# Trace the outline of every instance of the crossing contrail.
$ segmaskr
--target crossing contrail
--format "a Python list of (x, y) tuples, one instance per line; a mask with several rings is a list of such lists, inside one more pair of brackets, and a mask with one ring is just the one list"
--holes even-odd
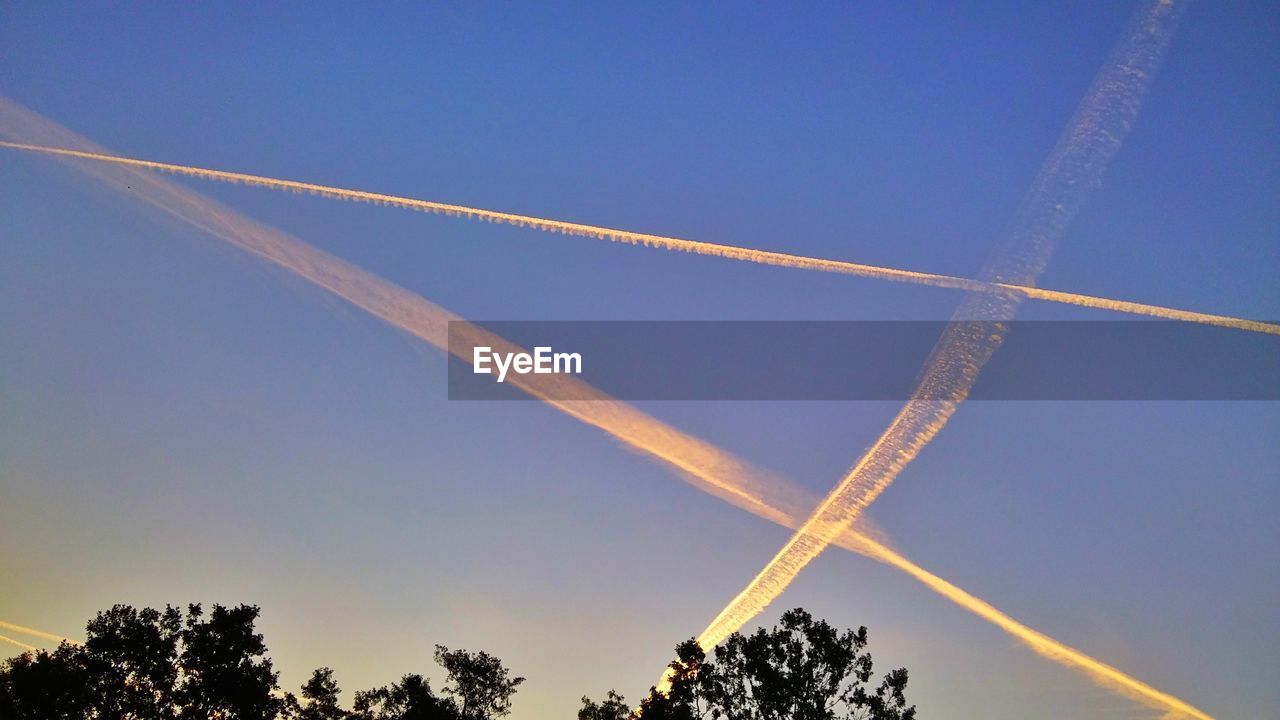
[[(407, 333), (449, 353), (448, 326), (459, 317), (390, 282), (309, 245), (292, 236), (248, 218), (219, 203), (157, 176), (119, 166), (70, 162), (73, 167), (172, 216), (314, 284)], [(760, 469), (711, 444), (690, 435), (569, 376), (513, 376), (512, 383), (559, 410), (600, 429), (635, 450), (664, 462), (692, 485), (770, 521), (797, 530), (819, 499), (775, 474)], [(869, 526), (854, 524), (836, 537), (836, 544), (906, 572), (939, 594), (998, 627), (1043, 656), (1112, 688), (1129, 687), (1128, 692), (1150, 706), (1170, 709), (1186, 704), (1023, 624), (976, 597), (926, 571), (889, 547)], [(0, 137), (34, 139), (101, 153), (88, 140), (0, 96)], [(504, 350), (513, 346), (505, 340), (473, 325), (455, 325), (454, 354), (464, 361), (471, 361), (470, 344), (487, 344)], [(562, 384), (553, 386), (532, 378), (551, 378)]]
[(1272, 334), (1280, 334), (1279, 324), (1054, 290), (996, 280), (982, 280), (826, 259), (607, 228), (403, 197), (240, 173), (137, 159), (103, 153), (26, 143), (0, 141), (1, 147), (125, 165), (212, 180), (316, 195), (324, 197), (396, 207), (532, 228), (538, 230), (693, 253), (788, 268), (838, 273), (870, 278), (1030, 299), (1116, 312)]
[[(1135, 16), (1126, 33), (1095, 80), (1016, 213), (1004, 243), (995, 250), (985, 267), (982, 276), (1018, 285), (1032, 284), (1047, 262), (1055, 244), (1101, 178), (1105, 168), (1132, 125), (1151, 78), (1160, 63), (1186, 2), (1159, 0)], [(933, 351), (916, 392), (885, 431), (762, 571), (725, 607), (697, 639), (704, 648), (711, 648), (756, 616), (786, 589), (793, 579), (861, 514), (947, 423), (965, 397), (981, 369), (1002, 342), (1003, 333), (961, 322), (950, 325)], [(953, 319), (1007, 322), (1015, 316), (1018, 296), (967, 295)], [(1203, 713), (1188, 706), (1169, 709), (1203, 718)]]

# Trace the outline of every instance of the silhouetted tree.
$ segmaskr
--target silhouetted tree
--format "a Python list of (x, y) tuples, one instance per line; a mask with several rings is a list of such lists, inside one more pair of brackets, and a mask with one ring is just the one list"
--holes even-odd
[(578, 720), (627, 720), (631, 714), (631, 709), (625, 702), (624, 697), (612, 689), (609, 690), (605, 699), (598, 703), (585, 696), (582, 699), (583, 706), (578, 712), (577, 716)]
[(702, 671), (707, 663), (705, 653), (696, 640), (692, 638), (676, 646), (676, 658), (668, 665), (667, 676), (670, 686), (666, 693), (659, 692), (656, 688), (651, 688), (649, 694), (641, 703), (639, 714), (646, 720), (695, 720), (709, 713), (714, 717), (718, 717), (702, 696), (699, 680)]
[(198, 604), (189, 606), (186, 617), (176, 608), (138, 610), (119, 604), (99, 614), (86, 625), (86, 641), (82, 646), (64, 642), (53, 652), (30, 652), (7, 661), (0, 670), (0, 718), (18, 720), (83, 719), (174, 720), (181, 718), (218, 718), (222, 720), (268, 720), (285, 709), (284, 699), (275, 696), (277, 676), (265, 655), (266, 647), (253, 628), (260, 609), (250, 606), (227, 608), (216, 604), (207, 620)]
[(400, 682), (390, 686), (356, 693), (353, 716), (359, 720), (454, 720), (461, 714), (453, 699), (434, 696), (427, 681), (421, 675), (411, 674), (404, 676)]
[[(410, 673), (393, 685), (355, 693), (352, 710), (341, 707), (339, 687), (330, 668), (316, 669), (297, 696), (281, 692), (263, 637), (255, 631), (258, 607), (214, 605), (207, 617), (200, 605), (189, 605), (185, 613), (172, 607), (138, 610), (119, 604), (90, 620), (84, 645), (63, 642), (56, 650), (27, 652), (0, 664), (0, 720), (495, 720), (509, 714), (513, 696), (525, 678), (513, 676), (496, 656), (436, 645), (434, 656), (448, 676), (442, 695), (434, 694), (427, 679)], [(798, 609), (784, 613), (779, 627), (745, 636), (733, 633), (709, 659), (694, 639), (679, 644), (668, 668), (669, 692), (650, 691), (638, 711), (645, 720), (915, 720), (915, 710), (906, 703), (907, 670), (889, 672), (874, 689), (866, 628), (842, 632)], [(635, 720), (623, 697), (612, 690), (599, 704), (584, 696), (577, 720)]]
[(352, 711), (340, 705), (340, 689), (330, 668), (319, 668), (301, 688), (300, 697), (281, 692), (263, 637), (254, 629), (260, 608), (244, 605), (230, 608), (215, 604), (208, 615), (195, 603), (184, 612), (175, 608), (137, 610), (121, 604), (98, 614), (87, 624), (85, 644), (62, 643), (55, 651), (31, 651), (0, 663), (0, 720), (492, 720), (509, 714), (512, 697), (525, 678), (513, 677), (497, 657), (485, 653), (436, 647), (435, 658), (448, 674), (444, 697), (435, 695), (424, 677), (410, 673), (393, 685), (356, 693)]
[(162, 720), (175, 719), (178, 706), (174, 692), (179, 681), (177, 660), (182, 629), (182, 615), (176, 608), (168, 607), (163, 611), (147, 608), (140, 611), (126, 605), (117, 605), (99, 614), (86, 626), (87, 640), (82, 650), (95, 697), (94, 707), (102, 716)]
[(266, 655), (267, 649), (262, 635), (255, 632), (255, 623), (260, 611), (257, 606), (241, 605), (231, 609), (216, 604), (206, 620), (199, 604), (189, 605), (185, 626), (181, 632), (182, 649), (179, 659), (180, 678), (176, 695), (185, 717), (220, 718), (227, 720), (256, 720), (276, 717), (286, 706), (285, 700), (278, 696), (278, 676)]
[(796, 609), (783, 614), (780, 627), (758, 630), (748, 637), (735, 633), (717, 648), (713, 659), (709, 661), (693, 639), (677, 646), (677, 659), (671, 663), (671, 691), (665, 695), (652, 689), (640, 707), (643, 720), (690, 720), (707, 717), (734, 720), (914, 720), (915, 709), (906, 705), (907, 670), (901, 668), (888, 673), (872, 691), (868, 686), (873, 672), (871, 653), (864, 652), (868, 641), (866, 627), (840, 633), (824, 621), (816, 621), (804, 610)]
[(328, 667), (315, 670), (309, 680), (301, 688), (301, 702), (291, 699), (290, 708), (293, 715), (299, 720), (347, 720), (351, 715), (339, 706), (340, 689), (333, 677), (333, 671)]
[(511, 698), (525, 678), (521, 677), (512, 678), (499, 659), (482, 651), (473, 653), (463, 650), (450, 651), (446, 646), (436, 645), (435, 660), (447, 671), (449, 683), (445, 688), (445, 692), (455, 696), (460, 717), (464, 720), (489, 720), (510, 714)]
[(87, 657), (82, 648), (64, 642), (52, 652), (41, 651), (29, 652), (8, 660), (0, 670), (0, 718), (7, 720), (83, 720), (91, 715), (98, 690), (90, 680), (91, 675), (86, 665)]

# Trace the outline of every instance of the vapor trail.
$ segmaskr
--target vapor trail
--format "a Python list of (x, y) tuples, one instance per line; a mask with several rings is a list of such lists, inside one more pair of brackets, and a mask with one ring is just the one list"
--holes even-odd
[[(0, 628), (60, 643), (65, 642), (73, 644), (80, 644), (75, 641), (55, 634), (15, 624), (0, 620)], [(39, 647), (18, 640), (4, 635), (0, 635), (0, 641), (6, 642), (21, 648), (25, 651), (38, 651)]]
[[(271, 227), (245, 217), (227, 207), (154, 174), (107, 165), (72, 163), (77, 169), (219, 239), (310, 282), (403, 331), (470, 363), (474, 345), (489, 345), (497, 352), (520, 352), (520, 348), (405, 289)], [(609, 433), (633, 449), (657, 458), (680, 470), (686, 479), (704, 490), (774, 522), (797, 524), (817, 502), (815, 498), (775, 475), (756, 468), (733, 455), (677, 429), (568, 375), (513, 375), (507, 381), (569, 415)], [(98, 152), (87, 140), (7, 100), (0, 98), (0, 137), (39, 138)], [(454, 343), (449, 343), (448, 328), (454, 322)]]
[(261, 176), (130, 158), (103, 153), (33, 144), (0, 141), (0, 147), (113, 163), (219, 181), (316, 195), (329, 198), (354, 201), (507, 224), (575, 236), (581, 236), (789, 268), (839, 273), (869, 278), (1061, 303), (1096, 309), (1280, 335), (1280, 325), (1245, 319), (1034, 287), (1026, 284), (974, 279), (833, 260), (641, 233), (389, 195)]
[[(1006, 242), (993, 253), (982, 276), (1018, 285), (1032, 284), (1047, 262), (1055, 244), (1092, 189), (1099, 184), (1106, 165), (1130, 129), (1153, 74), (1161, 60), (1185, 3), (1159, 0), (1137, 15), (1090, 89), (1053, 152), (1039, 172), (1012, 222)], [(728, 604), (697, 639), (704, 648), (711, 648), (756, 616), (787, 588), (796, 576), (862, 513), (944, 426), (967, 395), (980, 370), (1002, 342), (1003, 330), (990, 333), (965, 322), (950, 325), (933, 351), (916, 392), (885, 431), (762, 571)], [(1015, 317), (1018, 296), (968, 295), (952, 319), (1003, 322)], [(1161, 698), (1160, 705), (1197, 717), (1207, 717), (1190, 705), (1170, 707)]]
[(9, 643), (21, 648), (25, 651), (34, 651), (40, 649), (35, 646), (28, 644), (7, 636), (0, 635), (0, 641)]
[(1024, 625), (987, 603), (916, 565), (891, 549), (879, 545), (867, 548), (866, 555), (905, 572), (944, 597), (1005, 631), (1045, 658), (1082, 671), (1101, 685), (1146, 705), (1169, 711), (1171, 717), (1190, 717), (1202, 720), (1213, 720), (1206, 713), (1175, 696), (1165, 693), (1083, 653)]
[[(113, 166), (70, 162), (71, 166), (172, 216), (318, 286), (399, 329), (448, 352), (447, 326), (458, 317), (421, 297), (271, 227), (245, 217), (219, 203), (151, 174)], [(797, 530), (818, 500), (812, 494), (719, 448), (683, 432), (568, 376), (516, 376), (508, 381), (539, 397), (553, 396), (546, 403), (617, 438), (631, 448), (665, 462), (690, 484), (770, 521)], [(907, 572), (938, 593), (1005, 630), (1039, 654), (1098, 680), (1112, 673), (1134, 687), (1148, 686), (1007, 616), (987, 603), (918, 567), (879, 540), (868, 523), (847, 528), (836, 540), (836, 544)], [(31, 139), (99, 152), (88, 140), (0, 96), (0, 137)], [(515, 346), (490, 332), (464, 324), (467, 344), (488, 344), (504, 352)], [(1167, 708), (1163, 693), (1152, 690), (1144, 702)], [(454, 353), (468, 363), (473, 358), (461, 343), (455, 343)], [(551, 378), (564, 384), (553, 387), (530, 378)]]
[(67, 638), (57, 635), (39, 630), (14, 624), (0, 620), (0, 629), (6, 629), (11, 631), (57, 642), (67, 641), (70, 642)]

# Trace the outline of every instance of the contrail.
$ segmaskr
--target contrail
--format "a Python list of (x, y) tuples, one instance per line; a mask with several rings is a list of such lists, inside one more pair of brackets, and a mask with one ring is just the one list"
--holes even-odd
[[(0, 629), (3, 629), (48, 640), (59, 643), (66, 642), (78, 645), (76, 641), (51, 633), (15, 624), (0, 620)], [(0, 635), (0, 641), (6, 642), (21, 648), (25, 651), (36, 651), (41, 648), (4, 635)]]
[[(472, 345), (490, 345), (498, 352), (518, 352), (520, 348), (405, 289), (338, 258), (310, 246), (292, 236), (245, 217), (223, 205), (149, 173), (117, 169), (111, 166), (71, 163), (74, 167), (207, 233), (305, 279), (403, 331), (470, 363)], [(677, 429), (568, 375), (513, 375), (508, 382), (581, 421), (601, 429), (635, 449), (672, 465), (698, 487), (776, 523), (790, 522), (795, 526), (816, 504), (816, 498), (772, 474), (753, 467), (733, 455)], [(96, 151), (87, 140), (7, 100), (0, 98), (0, 137), (48, 137)], [(454, 322), (454, 343), (448, 342), (449, 323)]]
[[(73, 167), (170, 215), (319, 286), (397, 328), (448, 352), (447, 327), (457, 316), (404, 289), (273, 228), (243, 216), (217, 202), (148, 173), (129, 171), (108, 165), (93, 165), (71, 162)], [(567, 376), (525, 376), (511, 378), (525, 392), (551, 394), (553, 398), (587, 398), (575, 401), (549, 399), (547, 404), (606, 432), (633, 449), (665, 462), (694, 486), (768, 520), (797, 530), (818, 499), (774, 474), (755, 468), (745, 461)], [(853, 526), (841, 533), (836, 543), (908, 573), (934, 591), (996, 625), (1041, 655), (1098, 680), (1113, 675), (1134, 688), (1148, 688), (1144, 683), (1016, 621), (994, 607), (918, 567), (876, 538), (869, 526)], [(31, 138), (98, 151), (84, 138), (0, 96), (0, 136)], [(476, 327), (463, 325), (468, 344), (489, 344), (498, 348), (514, 347), (507, 341)], [(1148, 705), (1172, 707), (1158, 690), (1143, 694), (1135, 689)], [(530, 379), (551, 377), (564, 383), (553, 388)], [(462, 360), (470, 362), (471, 354), (455, 341), (454, 350)]]
[(1022, 642), (1033, 651), (1054, 662), (1081, 670), (1101, 685), (1143, 704), (1168, 711), (1171, 717), (1188, 717), (1211, 720), (1209, 715), (1179, 698), (1159, 690), (1052, 638), (1024, 625), (982, 600), (923, 569), (886, 546), (868, 547), (864, 554), (905, 572), (939, 594), (1000, 628)]
[[(1100, 184), (1103, 171), (1132, 125), (1151, 78), (1163, 56), (1185, 3), (1160, 0), (1138, 15), (1089, 90), (1054, 151), (1039, 172), (1010, 227), (1006, 242), (993, 253), (982, 276), (1019, 285), (1031, 284), (1044, 268), (1055, 244), (1092, 189)], [(933, 351), (916, 392), (885, 431), (762, 571), (732, 600), (697, 639), (704, 648), (711, 648), (756, 616), (787, 588), (797, 575), (859, 516), (945, 425), (965, 397), (983, 365), (999, 347), (1004, 332), (989, 333), (968, 323), (951, 324)], [(952, 319), (1003, 322), (1013, 318), (1019, 299), (1015, 296), (969, 295)], [(1172, 709), (1199, 717), (1205, 715), (1189, 705)]]
[(53, 641), (58, 642), (66, 641), (71, 642), (68, 638), (39, 630), (14, 624), (0, 620), (0, 629), (4, 629), (19, 633)]
[(219, 181), (316, 195), (329, 198), (354, 201), (507, 224), (575, 236), (581, 236), (789, 268), (838, 273), (876, 279), (1024, 298), (1110, 311), (1280, 335), (1279, 324), (1040, 288), (1026, 284), (974, 279), (833, 260), (607, 228), (403, 197), (240, 173), (137, 159), (102, 153), (25, 143), (0, 141), (0, 147), (113, 163)]
[(25, 651), (35, 651), (39, 649), (36, 646), (28, 644), (4, 635), (0, 635), (0, 641), (9, 643), (21, 648)]

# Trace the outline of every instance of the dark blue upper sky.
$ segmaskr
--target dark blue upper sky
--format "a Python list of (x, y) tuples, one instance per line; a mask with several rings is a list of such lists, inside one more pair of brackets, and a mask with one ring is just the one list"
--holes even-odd
[[(0, 150), (0, 527), (3, 619), (72, 634), (91, 612), (116, 602), (258, 601), (285, 682), (327, 663), (350, 690), (429, 670), (430, 643), (489, 648), (530, 678), (516, 703), (517, 717), (566, 716), (580, 695), (617, 687), (633, 699), (654, 680), (672, 644), (697, 632), (786, 539), (786, 532), (704, 495), (596, 432), (532, 403), (447, 403), (443, 359), (373, 320), (37, 158)], [(636, 230), (965, 276), (976, 273), (1135, 7), (1128, 3), (987, 3), (956, 7), (907, 2), (742, 7), (664, 4), (484, 5), (7, 5), (0, 9), (0, 92), (118, 152), (137, 157), (324, 183)], [(907, 556), (1038, 628), (1224, 717), (1260, 717), (1280, 703), (1269, 669), (1280, 664), (1277, 408), (1269, 403), (989, 403), (967, 406), (870, 512)], [(1280, 93), (1280, 13), (1266, 2), (1203, 3), (1189, 9), (1135, 127), (1041, 279), (1052, 288), (1254, 318), (1280, 318)], [(183, 178), (183, 183), (469, 317), (500, 319), (943, 319), (959, 301), (956, 292), (756, 266)], [(909, 666), (926, 717), (1132, 717), (1137, 707), (1036, 656), (902, 576), (841, 551), (812, 565), (775, 609), (803, 605), (841, 625), (869, 625), (878, 661)], [(876, 403), (668, 404), (648, 408), (665, 419), (823, 493), (857, 457), (896, 408)], [(1027, 305), (1024, 318), (1109, 318), (1091, 311)]]

